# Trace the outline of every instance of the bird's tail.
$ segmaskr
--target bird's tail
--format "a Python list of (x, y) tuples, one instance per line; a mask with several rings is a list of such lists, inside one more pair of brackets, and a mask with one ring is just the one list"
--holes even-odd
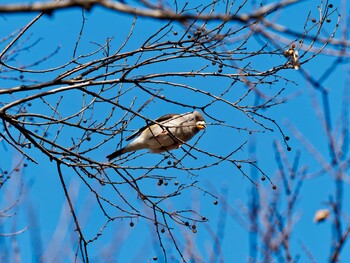
[(108, 155), (105, 157), (109, 160), (107, 161), (110, 161), (115, 158), (123, 154), (124, 152), (125, 154), (124, 148), (119, 150), (118, 150), (109, 155)]

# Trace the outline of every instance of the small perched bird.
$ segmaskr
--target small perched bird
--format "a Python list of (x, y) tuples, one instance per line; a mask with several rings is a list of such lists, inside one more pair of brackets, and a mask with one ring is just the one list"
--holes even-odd
[(128, 138), (126, 140), (128, 141), (135, 138), (132, 142), (122, 149), (118, 150), (107, 156), (109, 161), (125, 153), (135, 151), (142, 149), (148, 149), (153, 153), (159, 153), (172, 150), (181, 147), (182, 144), (188, 141), (196, 135), (201, 130), (206, 128), (206, 123), (201, 113), (197, 111), (181, 114), (167, 114), (155, 120), (156, 123), (148, 125), (140, 129)]

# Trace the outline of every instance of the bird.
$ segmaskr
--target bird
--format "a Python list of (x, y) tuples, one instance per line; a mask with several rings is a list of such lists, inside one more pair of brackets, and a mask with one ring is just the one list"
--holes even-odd
[(184, 143), (191, 139), (201, 130), (206, 129), (206, 123), (202, 114), (198, 111), (194, 111), (181, 114), (167, 114), (158, 118), (153, 123), (143, 127), (126, 139), (126, 141), (134, 140), (124, 147), (106, 156), (109, 161), (125, 153), (144, 149), (148, 149), (153, 153), (159, 153), (179, 148)]

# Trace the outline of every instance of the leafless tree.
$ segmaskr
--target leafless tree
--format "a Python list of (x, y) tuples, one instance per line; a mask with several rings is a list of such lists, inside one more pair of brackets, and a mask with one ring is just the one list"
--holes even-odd
[[(288, 203), (286, 214), (279, 214), (272, 206), (265, 216), (273, 215), (275, 222), (262, 233), (254, 216), (258, 209), (259, 195), (256, 191), (251, 206), (251, 226), (265, 241), (264, 255), (269, 263), (275, 247), (281, 245), (286, 261), (294, 261), (288, 245), (295, 202), (306, 174), (304, 169), (296, 166), (289, 170), (294, 176), (288, 176), (281, 171), (289, 162), (279, 160), (284, 150), (290, 151), (289, 140), (279, 122), (269, 115), (270, 110), (292, 99), (294, 95), (284, 95), (285, 87), (298, 84), (289, 76), (290, 71), (298, 71), (323, 95), (322, 81), (313, 79), (303, 66), (322, 53), (341, 59), (349, 56), (347, 49), (349, 43), (346, 38), (335, 38), (340, 19), (338, 8), (327, 1), (321, 1), (314, 6), (308, 5), (309, 15), (302, 18), (302, 24), (296, 29), (289, 25), (279, 24), (279, 17), (288, 18), (285, 9), (302, 1), (288, 0), (264, 4), (230, 1), (207, 1), (200, 4), (139, 1), (69, 0), (24, 4), (0, 4), (0, 12), (5, 17), (9, 14), (28, 13), (37, 15), (23, 27), (1, 38), (0, 78), (7, 84), (1, 87), (0, 116), (4, 128), (0, 138), (7, 147), (12, 146), (32, 165), (40, 166), (38, 159), (44, 157), (55, 165), (77, 233), (77, 249), (66, 253), (84, 262), (89, 260), (89, 247), (101, 237), (110, 225), (127, 221), (132, 226), (139, 221), (151, 223), (165, 261), (169, 260), (168, 239), (177, 252), (175, 256), (186, 262), (194, 254), (184, 250), (186, 239), (183, 230), (197, 231), (197, 224), (207, 222), (206, 216), (178, 201), (179, 196), (189, 196), (193, 189), (209, 198), (215, 205), (219, 196), (202, 186), (199, 175), (218, 166), (229, 167), (250, 180), (255, 191), (261, 180), (269, 181), (275, 190), (275, 181), (262, 170), (255, 159), (241, 153), (250, 142), (251, 135), (276, 131), (279, 141), (275, 142), (277, 159)], [(105, 155), (119, 147), (135, 128), (151, 123), (163, 113), (192, 111), (199, 110), (205, 115), (209, 128), (179, 150), (151, 156), (145, 151), (127, 154), (111, 162), (107, 162)], [(61, 47), (51, 45), (51, 53), (43, 54), (39, 52), (42, 43), (35, 37), (35, 26), (46, 22), (46, 18), (71, 8), (81, 10), (81, 16), (74, 16), (74, 24), (79, 23), (80, 31), (72, 42), (70, 55), (61, 54)], [(101, 43), (95, 41), (86, 49), (88, 18), (95, 14), (93, 8), (105, 8), (116, 13), (116, 19), (122, 19), (119, 13), (130, 15), (123, 25), (130, 21), (129, 33), (122, 38), (112, 36)], [(92, 237), (85, 234), (84, 227), (91, 210), (79, 213), (74, 201), (78, 193), (76, 187), (68, 187), (68, 179), (79, 178), (79, 187), (87, 190), (93, 203), (104, 220)], [(342, 232), (340, 214), (335, 222), (335, 232), (334, 261), (338, 258), (342, 241), (346, 240), (349, 231)], [(148, 35), (141, 34), (137, 25), (144, 23), (144, 18), (152, 18), (154, 26)], [(216, 140), (218, 145), (234, 141), (223, 150), (209, 149), (204, 140)], [(339, 193), (329, 203), (336, 215), (342, 210)], [(334, 162), (343, 170), (340, 153), (333, 142)], [(229, 131), (232, 137), (218, 138), (221, 130)], [(2, 172), (0, 189), (4, 189), (7, 176)], [(335, 173), (335, 178), (341, 190), (341, 173)], [(277, 190), (271, 203), (278, 199), (281, 192)], [(326, 120), (329, 142), (333, 138)], [(216, 86), (206, 84), (209, 79), (215, 80)], [(47, 261), (50, 250), (40, 257)], [(250, 168), (260, 175), (251, 177)], [(61, 227), (74, 236), (73, 229)], [(271, 238), (278, 232), (278, 242)], [(160, 189), (151, 192), (149, 186)], [(36, 54), (28, 59), (26, 53)], [(64, 206), (61, 213), (66, 215)]]

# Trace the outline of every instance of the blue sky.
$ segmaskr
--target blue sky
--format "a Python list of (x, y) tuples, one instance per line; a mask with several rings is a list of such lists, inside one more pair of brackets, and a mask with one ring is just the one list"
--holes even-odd
[[(166, 202), (163, 206), (178, 209), (195, 209), (210, 220), (206, 223), (198, 224), (198, 231), (195, 235), (188, 229), (174, 226), (181, 249), (194, 248), (200, 258), (209, 259), (212, 253), (216, 253), (211, 231), (222, 237), (220, 248), (223, 262), (246, 262), (249, 255), (249, 235), (245, 226), (250, 220), (241, 221), (250, 202), (252, 188), (260, 195), (264, 209), (269, 208), (269, 201), (283, 186), (275, 159), (273, 141), (280, 143), (291, 164), (297, 152), (301, 152), (300, 167), (307, 167), (308, 175), (320, 169), (320, 165), (295, 137), (291, 127), (295, 127), (315, 148), (326, 160), (330, 160), (327, 139), (312, 101), (314, 90), (297, 71), (291, 69), (278, 73), (283, 77), (293, 80), (296, 84), (282, 80), (270, 87), (266, 85), (258, 87), (267, 94), (276, 94), (280, 89), (285, 88), (280, 98), (287, 98), (287, 102), (265, 110), (264, 114), (278, 123), (285, 134), (291, 138), (289, 143), (293, 151), (287, 152), (282, 136), (273, 124), (261, 120), (275, 131), (251, 134), (217, 125), (214, 120), (208, 120), (208, 128), (198, 143), (198, 148), (224, 156), (247, 140), (246, 146), (236, 154), (236, 159), (257, 158), (259, 166), (279, 189), (275, 192), (268, 180), (260, 183), (261, 174), (249, 165), (242, 164), (242, 170), (259, 184), (258, 189), (231, 164), (226, 163), (196, 172), (194, 177), (175, 169), (158, 172), (164, 175), (173, 177), (181, 184), (189, 184), (197, 180), (200, 187), (207, 190), (219, 199), (219, 205), (213, 205), (215, 198), (193, 188)], [(17, 214), (9, 219), (1, 219), (1, 232), (6, 233), (29, 227), (29, 230), (15, 237), (21, 248), (22, 261), (30, 258), (33, 263), (38, 260), (33, 242), (33, 232), (40, 236), (42, 250), (52, 251), (45, 259), (56, 261), (72, 261), (77, 238), (55, 165), (38, 151), (32, 148), (29, 152), (39, 164), (30, 164), (14, 173), (9, 183), (1, 189), (0, 204), (2, 209), (18, 196), (21, 188), (20, 202), (14, 210)], [(327, 174), (304, 181), (293, 218), (294, 223), (290, 245), (294, 257), (298, 253), (301, 263), (309, 260), (302, 247), (306, 247), (318, 262), (322, 262), (329, 257), (331, 238), (331, 221), (316, 225), (312, 220), (316, 210), (327, 207), (326, 203), (334, 192), (334, 181), (331, 175)], [(91, 262), (99, 262), (102, 256), (118, 262), (146, 262), (156, 256), (162, 262), (162, 253), (152, 224), (143, 219), (133, 220), (135, 227), (129, 227), (130, 219), (111, 221), (98, 239), (88, 246)], [(31, 36), (29, 44), (41, 39), (39, 43), (28, 51), (21, 54), (14, 63), (29, 63), (60, 48), (59, 54), (36, 68), (55, 67), (71, 60), (75, 40), (81, 25), (81, 12), (77, 10), (67, 10), (43, 17), (25, 36)], [(86, 13), (85, 32), (79, 45), (78, 54), (85, 54), (93, 51), (108, 38), (114, 37), (110, 48), (115, 51), (129, 33), (133, 18), (95, 7), (90, 13)], [(106, 222), (90, 191), (79, 177), (69, 168), (62, 168), (87, 238), (94, 238)], [(343, 102), (349, 67), (345, 64), (340, 66), (323, 84), (329, 91), (333, 127), (337, 127), (341, 116), (341, 106)], [(317, 8), (312, 2), (293, 6), (275, 17), (277, 21), (297, 31), (302, 30), (308, 11), (312, 10), (311, 15), (317, 17)], [(139, 17), (131, 40), (123, 50), (137, 49), (142, 41), (166, 23)], [(259, 128), (239, 112), (230, 109), (223, 104), (208, 108), (209, 113), (223, 118), (227, 124), (254, 129)], [(180, 80), (188, 85), (218, 92), (227, 88), (233, 80), (223, 78), (188, 78)], [(192, 60), (190, 64), (179, 61), (164, 63), (157, 67), (140, 69), (137, 73), (142, 74), (201, 68), (201, 61)], [(0, 149), (0, 169), (11, 171), (23, 159), (18, 152), (2, 141)], [(191, 110), (156, 100), (144, 109), (143, 114), (152, 119), (170, 112), (185, 112)], [(0, 28), (1, 38), (27, 23), (34, 15), (11, 15), (0, 17), (7, 26)], [(317, 79), (334, 59), (320, 55), (301, 67)], [(164, 94), (169, 98), (178, 99), (184, 103), (192, 103), (194, 99), (197, 106), (208, 102), (192, 92), (179, 92), (164, 85)], [(81, 99), (73, 92), (68, 92), (62, 103), (62, 114), (68, 114), (81, 108)], [(254, 66), (260, 69), (285, 63), (285, 57), (267, 55), (252, 59)], [(104, 163), (105, 156), (115, 149), (120, 138), (115, 138), (88, 156)], [(173, 183), (161, 187), (145, 181), (142, 185), (144, 192), (161, 194), (177, 188)], [(121, 103), (127, 107), (136, 96), (135, 107), (142, 105), (148, 98), (140, 91), (123, 96)], [(135, 192), (129, 192), (126, 187), (120, 186), (120, 190), (128, 200), (147, 214), (151, 211), (143, 206)], [(168, 250), (169, 262), (179, 262), (179, 257), (168, 235), (162, 236)], [(88, 180), (102, 194), (122, 206), (123, 204), (110, 189)], [(201, 154), (197, 154), (198, 159), (186, 158), (183, 164), (195, 167), (213, 161)], [(145, 155), (129, 163), (149, 165), (161, 159), (160, 155)], [(235, 102), (246, 89), (239, 82), (230, 92), (228, 98)], [(103, 118), (108, 110), (103, 103), (95, 107), (94, 119)], [(63, 130), (60, 140), (69, 145), (71, 136), (79, 139), (80, 134)], [(29, 75), (25, 77), (43, 81), (52, 77), (55, 73), (44, 75)], [(346, 200), (350, 200), (347, 183), (344, 192), (344, 219), (348, 213)], [(145, 124), (141, 119), (134, 119), (128, 128), (133, 130)], [(1, 88), (19, 85), (16, 81), (2, 79)], [(36, 113), (46, 109), (38, 100), (30, 109)], [(346, 244), (341, 258), (344, 262), (350, 259), (350, 252)], [(253, 39), (247, 46), (258, 50), (259, 39)], [(283, 215), (286, 208), (282, 197), (278, 207)], [(8, 102), (17, 97), (5, 96), (0, 102)], [(111, 170), (107, 175), (118, 181), (118, 176)], [(113, 119), (117, 120), (122, 111), (116, 111)], [(331, 23), (325, 27), (329, 32), (335, 23)], [(48, 99), (53, 105), (57, 97), (53, 96)], [(176, 25), (174, 29), (181, 33), (184, 29)], [(10, 246), (9, 238), (0, 240)], [(316, 97), (321, 104), (320, 94), (316, 92)], [(135, 175), (141, 175), (142, 171), (135, 170)], [(175, 154), (181, 156), (182, 152), (178, 149)], [(254, 96), (246, 101), (252, 103)], [(101, 140), (97, 135), (93, 140)], [(49, 136), (53, 136), (54, 128)]]

